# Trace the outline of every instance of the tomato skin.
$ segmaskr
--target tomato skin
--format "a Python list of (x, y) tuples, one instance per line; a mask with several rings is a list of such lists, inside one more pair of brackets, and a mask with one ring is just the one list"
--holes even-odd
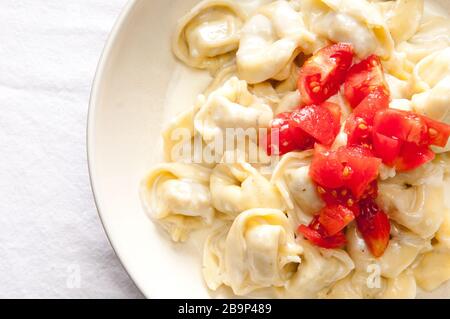
[(355, 115), (350, 115), (345, 124), (344, 131), (348, 135), (347, 142), (348, 146), (365, 146), (370, 147), (372, 141), (371, 128), (367, 122), (362, 118), (354, 116)]
[(379, 112), (388, 109), (390, 100), (389, 96), (387, 96), (383, 90), (377, 88), (370, 92), (354, 110), (352, 114), (347, 118), (344, 130), (348, 137), (348, 145), (361, 145), (370, 148), (372, 143), (372, 130), (375, 116)]
[[(330, 146), (334, 141), (340, 129), (340, 121), (341, 113), (339, 105), (330, 102), (326, 102), (321, 105), (312, 105), (300, 108), (293, 112), (287, 112), (279, 114), (272, 120), (271, 125), (270, 133), (266, 140), (267, 140), (266, 150), (268, 155), (283, 155), (289, 152), (298, 150), (299, 151), (313, 148), (316, 141)], [(278, 143), (274, 139), (278, 136)]]
[(440, 122), (434, 120), (430, 118), (423, 116), (421, 116), (422, 118), (425, 122), (428, 128), (428, 134), (431, 146), (432, 145), (438, 146), (440, 147), (444, 147), (447, 145), (449, 137), (450, 137), (450, 125)]
[[(290, 113), (281, 113), (274, 118), (271, 123), (271, 127), (270, 132), (268, 137), (267, 135), (267, 155), (282, 155), (286, 153), (290, 152), (296, 149), (296, 145), (292, 137), (292, 133), (290, 129)], [(272, 139), (278, 134), (278, 143)]]
[(379, 172), (379, 168), (382, 162), (381, 160), (373, 156), (370, 150), (360, 147), (347, 148), (345, 154), (341, 161), (346, 163), (346, 167), (349, 167), (351, 171), (348, 177), (344, 177), (345, 184), (352, 192), (354, 196), (358, 199), (363, 195), (365, 191), (372, 182), (377, 179)]
[(375, 118), (373, 132), (374, 153), (383, 160), (384, 163), (395, 168), (399, 171), (408, 171), (417, 168), (426, 163), (434, 159), (435, 155), (429, 148), (430, 145), (446, 145), (450, 132), (450, 126), (430, 119), (424, 116), (410, 112), (390, 109), (378, 113)]
[(360, 214), (356, 219), (357, 227), (370, 251), (374, 257), (381, 257), (384, 253), (388, 246), (390, 238), (390, 224), (388, 216), (380, 209), (373, 199), (362, 200), (359, 204), (360, 208)]
[(363, 119), (369, 126), (373, 125), (376, 114), (381, 111), (385, 110), (389, 108), (390, 98), (386, 93), (384, 89), (377, 87), (365, 97), (357, 107), (353, 111), (353, 116)]
[(326, 233), (330, 236), (336, 235), (337, 233), (341, 231), (351, 222), (355, 219), (355, 215), (352, 210), (342, 205), (330, 205), (321, 210), (318, 220), (324, 229)]
[(392, 109), (388, 109), (377, 114), (374, 121), (374, 132), (390, 137), (398, 139), (402, 141), (414, 143), (418, 145), (428, 145), (429, 143), (428, 131), (426, 123), (421, 117), (414, 113), (410, 112)]
[(334, 206), (339, 205), (343, 206), (352, 211), (355, 216), (359, 216), (359, 211), (358, 200), (367, 199), (369, 198), (376, 199), (378, 195), (378, 184), (377, 180), (373, 180), (375, 181), (371, 182), (360, 199), (356, 198), (349, 189), (344, 187), (336, 189), (325, 188), (321, 186), (317, 186), (317, 190), (321, 198), (326, 204), (328, 206)]
[(317, 184), (323, 188), (338, 189), (344, 187), (350, 190), (357, 200), (362, 196), (368, 187), (378, 176), (381, 160), (372, 156), (371, 151), (360, 147), (342, 147), (335, 151), (324, 150), (323, 147), (317, 146), (310, 168), (310, 176)]
[(358, 63), (353, 65), (349, 70), (346, 77), (344, 85), (344, 94), (350, 105), (354, 108), (358, 106), (367, 96), (372, 91), (377, 88), (384, 91), (385, 95), (389, 96), (390, 95), (388, 87), (385, 80), (382, 65), (379, 57), (375, 55), (372, 55)]
[(322, 225), (318, 222), (318, 215), (313, 220), (308, 226), (304, 225), (300, 225), (298, 228), (298, 232), (304, 236), (308, 240), (313, 244), (322, 248), (329, 249), (335, 249), (344, 247), (346, 245), (347, 241), (344, 233), (341, 231), (332, 236), (328, 236), (324, 230)]
[(320, 105), (323, 107), (329, 110), (331, 113), (334, 119), (334, 122), (338, 124), (336, 134), (339, 133), (340, 128), (341, 116), (342, 115), (341, 108), (338, 104), (331, 102), (324, 102)]
[(430, 150), (427, 146), (419, 146), (413, 143), (404, 142), (401, 147), (400, 154), (395, 160), (393, 165), (399, 172), (403, 172), (412, 170), (417, 168), (428, 162), (432, 161), (435, 157), (435, 153)]
[[(335, 105), (331, 103), (327, 103), (326, 105), (310, 105), (293, 112), (291, 116), (292, 123), (292, 127), (296, 127), (299, 128), (311, 136), (319, 142), (327, 146), (333, 143), (340, 129), (340, 112), (336, 115)], [(332, 108), (334, 113), (328, 108)]]
[(344, 186), (342, 175), (343, 170), (343, 166), (338, 157), (336, 152), (328, 151), (322, 147), (317, 145), (313, 159), (310, 168), (310, 176), (316, 183), (322, 187), (335, 189), (340, 188)]
[(373, 139), (373, 145), (374, 151), (376, 156), (382, 159), (384, 163), (388, 165), (393, 166), (395, 161), (398, 157), (400, 153), (402, 145), (402, 142), (397, 139), (380, 134), (374, 131), (372, 141)]
[(298, 88), (306, 105), (315, 104), (320, 104), (338, 92), (340, 86), (344, 81), (346, 72), (351, 66), (353, 58), (353, 45), (345, 43), (338, 43), (321, 49), (317, 52), (309, 59), (305, 63), (301, 68), (298, 83)]

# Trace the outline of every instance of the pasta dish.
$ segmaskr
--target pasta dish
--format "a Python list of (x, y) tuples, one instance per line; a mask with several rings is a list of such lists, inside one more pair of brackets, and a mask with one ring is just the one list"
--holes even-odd
[(195, 105), (183, 105), (184, 111), (168, 123), (162, 133), (165, 161), (152, 169), (142, 182), (141, 197), (148, 215), (176, 242), (184, 242), (200, 231), (204, 234), (202, 268), (204, 280), (209, 290), (230, 289), (237, 296), (286, 298), (415, 298), (418, 290), (433, 291), (450, 279), (450, 19), (430, 1), (418, 0), (377, 1), (362, 0), (206, 0), (199, 3), (180, 20), (174, 31), (173, 53), (182, 64), (211, 74), (210, 85), (198, 95)]

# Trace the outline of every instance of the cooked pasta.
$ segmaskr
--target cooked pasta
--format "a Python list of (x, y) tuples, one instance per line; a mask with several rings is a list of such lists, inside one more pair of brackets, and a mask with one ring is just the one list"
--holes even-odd
[[(203, 273), (206, 285), (212, 291), (226, 285), (235, 295), (245, 296), (272, 291), (279, 298), (415, 298), (419, 288), (430, 292), (450, 280), (450, 143), (446, 143), (450, 134), (450, 27), (449, 18), (430, 8), (427, 0), (372, 1), (368, 0), (204, 0), (179, 20), (173, 40), (173, 52), (181, 62), (191, 67), (209, 71), (212, 78), (210, 85), (199, 96), (194, 106), (186, 105), (185, 110), (168, 124), (163, 133), (165, 163), (153, 168), (141, 184), (141, 197), (149, 216), (166, 230), (174, 241), (186, 241), (192, 232), (202, 231), (207, 233), (203, 247)], [(359, 195), (355, 179), (369, 177), (371, 163), (378, 166), (376, 173)], [(367, 83), (361, 81), (361, 68), (376, 70), (364, 75)], [(365, 159), (356, 171), (355, 157)], [(344, 72), (335, 84), (330, 79), (340, 72)], [(345, 66), (346, 56), (351, 50), (349, 65)], [(341, 70), (333, 68), (333, 63), (340, 65)], [(200, 155), (195, 153), (196, 148), (202, 148)], [(236, 132), (244, 133), (241, 141)], [(374, 98), (385, 107), (374, 104)], [(337, 178), (333, 170), (341, 172)]]

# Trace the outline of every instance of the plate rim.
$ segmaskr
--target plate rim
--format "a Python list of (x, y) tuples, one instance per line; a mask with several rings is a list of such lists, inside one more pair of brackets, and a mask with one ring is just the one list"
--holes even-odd
[(117, 248), (111, 231), (108, 227), (105, 221), (105, 215), (102, 211), (102, 206), (99, 200), (99, 197), (94, 176), (94, 166), (95, 158), (93, 151), (95, 147), (93, 142), (94, 138), (95, 126), (96, 119), (95, 114), (96, 105), (98, 100), (99, 90), (105, 73), (106, 65), (120, 31), (125, 22), (126, 22), (137, 5), (138, 0), (128, 0), (121, 10), (112, 27), (106, 41), (99, 59), (91, 86), (91, 90), (89, 99), (86, 129), (86, 148), (88, 172), (89, 176), (89, 181), (94, 201), (98, 216), (105, 234), (110, 245), (115, 254), (118, 258), (120, 264), (128, 276), (133, 282), (143, 296), (148, 299), (148, 296), (143, 288), (139, 283), (127, 265), (127, 263)]
[[(142, 295), (147, 299), (151, 299), (151, 292), (143, 286), (131, 269), (128, 262), (120, 252), (116, 245), (117, 239), (114, 238), (113, 233), (108, 226), (105, 211), (102, 207), (98, 190), (96, 187), (95, 176), (95, 164), (96, 159), (94, 155), (94, 138), (96, 118), (95, 113), (99, 96), (99, 90), (105, 74), (107, 63), (115, 46), (116, 41), (124, 24), (125, 24), (141, 0), (128, 0), (123, 6), (115, 20), (111, 29), (107, 37), (99, 58), (90, 89), (90, 93), (88, 105), (86, 132), (86, 144), (87, 166), (91, 190), (96, 209), (103, 229), (109, 243), (124, 270), (128, 276), (133, 282)], [(436, 0), (432, 3), (442, 4), (443, 0)], [(416, 294), (415, 299), (418, 299)]]

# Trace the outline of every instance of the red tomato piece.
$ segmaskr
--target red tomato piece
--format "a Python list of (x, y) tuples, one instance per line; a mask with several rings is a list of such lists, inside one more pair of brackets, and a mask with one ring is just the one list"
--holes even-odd
[(378, 112), (388, 109), (390, 99), (381, 88), (375, 88), (374, 91), (370, 92), (354, 110), (353, 112), (346, 121), (345, 130), (348, 136), (348, 145), (360, 145), (370, 149), (372, 144), (372, 131), (374, 119)]
[(321, 104), (321, 106), (327, 109), (331, 112), (332, 115), (334, 120), (330, 123), (329, 122), (329, 127), (331, 131), (332, 131), (334, 136), (333, 141), (333, 143), (336, 137), (339, 133), (341, 128), (341, 121), (342, 113), (341, 108), (338, 104), (330, 102), (325, 102)]
[(360, 208), (360, 214), (356, 219), (357, 227), (372, 255), (378, 258), (382, 256), (388, 246), (390, 238), (390, 224), (388, 216), (380, 209), (373, 199), (362, 200), (359, 204)]
[(445, 147), (447, 144), (448, 140), (450, 136), (450, 125), (448, 125), (444, 123), (436, 121), (425, 116), (421, 116), (422, 118), (425, 122), (428, 128), (428, 133), (431, 146), (432, 145), (433, 145), (441, 147)]
[(289, 152), (299, 150), (299, 151), (314, 148), (314, 139), (295, 124), (292, 120), (292, 113), (289, 112), (278, 114), (272, 121), (269, 136), (267, 136), (267, 143), (266, 147), (268, 155), (283, 155)]
[[(355, 216), (359, 216), (359, 207), (357, 204), (358, 201), (349, 189), (344, 187), (343, 188), (335, 189), (325, 188), (321, 186), (317, 186), (317, 191), (322, 199), (326, 204), (328, 206), (341, 205), (346, 207), (351, 210)], [(362, 199), (372, 198), (373, 199), (377, 198), (378, 194), (378, 184), (376, 179), (373, 182), (369, 184), (361, 198)]]
[(346, 73), (352, 64), (353, 56), (353, 45), (345, 43), (338, 43), (321, 49), (309, 59), (305, 62), (300, 71), (298, 83), (298, 87), (305, 105), (316, 104), (320, 104), (338, 92), (340, 85), (344, 82)]
[(291, 113), (281, 113), (274, 118), (271, 123), (271, 128), (269, 134), (267, 138), (267, 155), (281, 155), (295, 150), (297, 146), (296, 145), (290, 129), (290, 117)]
[(346, 121), (344, 130), (348, 137), (347, 140), (347, 144), (350, 146), (359, 146), (357, 145), (363, 146), (369, 148), (372, 143), (372, 138), (371, 133), (372, 127), (370, 127), (368, 123), (362, 118), (351, 115)]
[(344, 166), (343, 177), (346, 185), (352, 192), (356, 199), (360, 198), (368, 187), (370, 183), (377, 179), (379, 172), (379, 168), (381, 164), (381, 160), (373, 156), (371, 151), (365, 148), (359, 147), (346, 147), (338, 149), (340, 159)]
[(344, 168), (338, 157), (336, 152), (326, 150), (326, 149), (321, 146), (317, 145), (313, 159), (310, 168), (310, 175), (313, 180), (319, 185), (326, 188), (336, 189), (344, 186), (344, 183), (342, 173)]
[(386, 93), (384, 89), (377, 87), (365, 97), (357, 107), (353, 110), (353, 114), (355, 117), (362, 118), (369, 126), (373, 125), (374, 119), (376, 114), (380, 111), (385, 110), (389, 108), (390, 98)]
[(292, 113), (291, 118), (293, 127), (297, 127), (299, 128), (311, 136), (316, 140), (321, 143), (328, 146), (333, 143), (340, 129), (340, 115), (333, 114), (327, 106), (331, 105), (331, 103), (327, 103), (326, 105), (312, 105), (304, 107)]
[(332, 236), (343, 230), (347, 225), (355, 219), (355, 215), (352, 210), (342, 205), (331, 205), (333, 206), (328, 206), (321, 210), (318, 221), (329, 236)]
[(370, 151), (361, 147), (342, 147), (335, 151), (326, 151), (321, 147), (317, 147), (310, 169), (310, 177), (319, 185), (326, 188), (337, 189), (344, 187), (349, 189), (354, 194), (356, 201), (362, 196), (369, 185), (377, 178), (381, 161), (380, 159), (373, 157)]
[(388, 109), (380, 112), (375, 116), (373, 131), (388, 137), (395, 138), (405, 142), (410, 142), (419, 145), (429, 145), (430, 142), (427, 125), (422, 117), (412, 112), (410, 112), (392, 109)]
[(435, 158), (435, 154), (426, 146), (419, 146), (413, 143), (404, 142), (402, 145), (399, 156), (395, 160), (393, 166), (399, 171), (407, 171), (415, 169), (426, 163), (431, 161)]
[(335, 249), (344, 247), (346, 244), (346, 239), (345, 234), (341, 231), (332, 236), (328, 236), (321, 225), (318, 220), (318, 216), (316, 216), (310, 224), (309, 226), (303, 225), (299, 225), (298, 232), (300, 233), (308, 240), (313, 244), (320, 247), (328, 249)]
[(390, 95), (388, 86), (385, 80), (382, 65), (379, 57), (375, 55), (372, 55), (351, 67), (347, 74), (344, 85), (344, 94), (350, 105), (354, 108), (358, 106), (368, 94), (378, 88), (385, 92), (386, 97)]
[(400, 153), (401, 149), (403, 143), (399, 140), (395, 138), (389, 137), (376, 132), (374, 132), (372, 137), (373, 143), (373, 147), (375, 155), (383, 160), (383, 163), (392, 166), (398, 157)]

